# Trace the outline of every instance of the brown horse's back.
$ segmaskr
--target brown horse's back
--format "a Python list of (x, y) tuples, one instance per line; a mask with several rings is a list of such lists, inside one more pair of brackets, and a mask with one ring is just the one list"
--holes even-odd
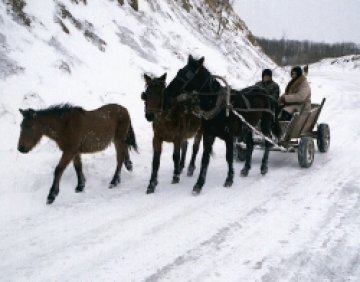
[(81, 117), (81, 124), (79, 130), (81, 134), (81, 138), (80, 153), (87, 153), (104, 150), (112, 141), (116, 141), (118, 137), (125, 139), (130, 126), (130, 117), (126, 108), (116, 104), (107, 104), (95, 110), (84, 112)]

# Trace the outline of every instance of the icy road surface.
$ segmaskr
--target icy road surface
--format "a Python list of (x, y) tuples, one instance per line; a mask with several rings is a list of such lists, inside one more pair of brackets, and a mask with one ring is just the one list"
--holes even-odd
[(247, 178), (239, 178), (240, 163), (236, 164), (237, 177), (231, 189), (222, 188), (227, 172), (223, 143), (219, 141), (215, 144), (215, 154), (211, 161), (206, 184), (201, 195), (196, 198), (190, 194), (199, 170), (200, 155), (194, 178), (189, 178), (183, 173), (180, 184), (170, 185), (172, 174), (172, 146), (164, 146), (157, 190), (153, 195), (145, 195), (151, 168), (151, 128), (143, 117), (143, 109), (139, 107), (135, 130), (141, 151), (139, 155), (133, 154), (134, 173), (123, 171), (121, 186), (114, 190), (106, 189), (116, 165), (113, 146), (103, 153), (83, 157), (84, 171), (87, 178), (86, 191), (82, 194), (75, 194), (76, 177), (72, 166), (67, 169), (62, 180), (60, 194), (52, 206), (45, 206), (46, 197), (51, 183), (52, 173), (60, 154), (49, 142), (42, 145), (29, 155), (21, 155), (14, 150), (3, 152), (0, 161), (3, 185), (8, 186), (0, 197), (0, 281), (360, 281), (360, 125), (360, 81), (358, 72), (336, 69), (319, 68), (311, 71), (310, 78), (314, 101), (319, 102), (323, 96), (328, 99), (319, 121), (329, 123), (332, 135), (330, 151), (326, 154), (316, 153), (313, 167), (304, 170), (298, 166), (296, 154), (270, 153), (269, 174), (262, 178), (259, 171), (261, 152), (255, 152), (252, 170)]

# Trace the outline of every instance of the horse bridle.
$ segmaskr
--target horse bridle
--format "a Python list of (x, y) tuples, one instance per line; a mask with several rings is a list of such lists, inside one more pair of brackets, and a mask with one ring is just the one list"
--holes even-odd
[[(225, 104), (227, 109), (226, 111), (226, 115), (229, 116), (230, 102), (230, 94), (226, 95), (219, 95), (219, 92), (213, 94), (213, 83), (214, 79), (218, 79), (223, 80), (226, 86), (227, 91), (230, 92), (229, 87), (225, 79), (219, 76), (213, 76), (210, 72), (206, 77), (203, 83), (200, 88), (196, 91), (192, 91), (190, 92), (184, 91), (186, 87), (194, 78), (198, 74), (200, 70), (203, 66), (201, 64), (198, 69), (194, 72), (190, 70), (187, 71), (185, 75), (186, 79), (177, 75), (175, 79), (179, 80), (184, 83), (180, 91), (180, 96), (185, 95), (186, 96), (190, 94), (190, 96), (207, 95), (213, 95), (218, 96), (215, 105), (214, 109), (208, 111), (204, 111), (197, 107), (193, 112), (196, 116), (205, 118), (206, 119), (210, 119), (214, 117), (221, 109), (223, 104)], [(200, 91), (203, 90), (207, 83), (210, 83), (209, 88), (210, 86), (210, 92), (206, 93)]]
[[(164, 88), (161, 92), (160, 96), (161, 102), (161, 104), (159, 108), (147, 108), (147, 110), (155, 114), (157, 113), (162, 114), (164, 111), (164, 93), (166, 88), (164, 86)], [(146, 104), (146, 102), (147, 96), (150, 94), (146, 93), (147, 91), (141, 93), (141, 99), (145, 101)]]
[[(180, 90), (180, 94), (186, 92), (185, 89), (188, 85), (200, 71), (202, 67), (202, 65), (195, 70), (196, 71), (189, 70), (185, 73), (184, 77), (180, 77), (178, 74), (174, 79), (174, 80), (178, 80), (183, 83), (183, 84)], [(210, 77), (207, 77), (202, 85), (199, 89), (198, 91), (201, 91), (205, 86), (207, 82), (211, 79), (211, 75), (208, 76)]]

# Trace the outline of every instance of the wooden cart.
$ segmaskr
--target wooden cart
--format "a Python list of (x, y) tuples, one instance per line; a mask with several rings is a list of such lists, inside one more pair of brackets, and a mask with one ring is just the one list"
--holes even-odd
[[(286, 149), (282, 151), (289, 152), (297, 152), (299, 165), (302, 167), (307, 168), (311, 166), (314, 160), (314, 155), (315, 149), (314, 140), (316, 140), (318, 149), (322, 154), (328, 151), (330, 144), (330, 129), (329, 125), (325, 123), (317, 124), (318, 119), (326, 100), (325, 97), (320, 104), (312, 104), (311, 111), (305, 111), (303, 110), (294, 114), (291, 121), (280, 121), (281, 126), (283, 133), (281, 139), (274, 142), (279, 146)], [(238, 160), (243, 161), (245, 160), (245, 144), (241, 142), (236, 142), (235, 146), (236, 156)], [(254, 136), (255, 148), (260, 149), (264, 149), (264, 142), (263, 138)], [(279, 147), (274, 147), (270, 150), (277, 151), (281, 151)]]

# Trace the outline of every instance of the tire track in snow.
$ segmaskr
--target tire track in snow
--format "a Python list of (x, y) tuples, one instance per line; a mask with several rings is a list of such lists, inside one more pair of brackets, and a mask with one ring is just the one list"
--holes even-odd
[[(260, 222), (265, 222), (269, 215), (273, 212), (285, 201), (293, 201), (297, 196), (287, 193), (285, 194), (280, 192), (281, 196), (277, 193), (270, 199), (263, 202), (259, 205), (255, 207), (244, 216), (240, 217), (222, 229), (210, 238), (200, 243), (194, 248), (179, 256), (173, 261), (160, 269), (152, 275), (143, 280), (149, 282), (168, 280), (173, 281), (177, 279), (181, 279), (179, 273), (187, 273), (188, 279), (195, 281), (211, 281), (209, 273), (217, 273), (209, 267), (207, 258), (212, 257), (222, 258), (233, 257), (238, 241), (243, 241), (250, 240), (257, 232), (261, 232), (261, 228), (252, 228), (253, 223)], [(253, 268), (261, 270), (263, 263), (271, 258), (271, 254), (268, 254), (261, 259), (255, 262)], [(292, 238), (278, 238), (278, 242), (282, 240), (288, 242)], [(290, 228), (289, 233), (301, 232), (301, 229), (293, 230)], [(192, 277), (191, 268), (195, 268), (197, 271)], [(294, 189), (299, 188), (300, 184), (296, 184)], [(320, 193), (315, 193), (314, 198), (318, 197)], [(215, 275), (215, 281), (221, 277)], [(206, 265), (205, 269), (201, 270), (203, 265)], [(332, 183), (333, 178), (327, 181)], [(348, 175), (344, 175), (343, 178), (346, 179)], [(245, 265), (247, 259), (243, 258)], [(277, 245), (281, 246), (281, 242)]]

